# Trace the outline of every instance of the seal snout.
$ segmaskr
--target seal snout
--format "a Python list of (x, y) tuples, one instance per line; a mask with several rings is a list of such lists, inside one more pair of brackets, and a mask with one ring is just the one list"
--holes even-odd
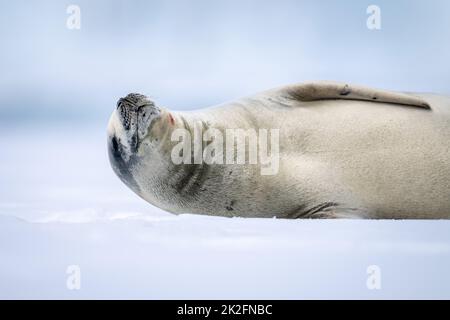
[(155, 107), (153, 102), (143, 95), (135, 93), (131, 93), (124, 97), (119, 99), (117, 103), (117, 110), (119, 114), (123, 124), (126, 130), (129, 130), (136, 126), (138, 122), (139, 113), (145, 117), (146, 114), (145, 109), (151, 109)]
[(136, 111), (141, 107), (142, 107), (146, 105), (150, 105), (154, 106), (154, 103), (144, 95), (137, 93), (131, 93), (124, 97), (119, 99), (117, 104), (117, 108), (125, 107), (134, 110), (132, 111)]
[(117, 107), (116, 109), (119, 115), (123, 125), (126, 130), (135, 130), (139, 128), (143, 129), (142, 128), (146, 125), (157, 115), (158, 115), (160, 110), (155, 106), (154, 102), (150, 100), (147, 96), (141, 94), (135, 93), (131, 93), (124, 97), (119, 99), (117, 103)]
[[(131, 93), (126, 96), (118, 100), (115, 112), (113, 114), (111, 125), (111, 133), (117, 136), (119, 145), (122, 145), (124, 150), (128, 150), (132, 154), (137, 152), (142, 142), (147, 136), (152, 123), (160, 117), (161, 111), (149, 98), (144, 95), (136, 93)], [(111, 146), (114, 148), (113, 143)]]

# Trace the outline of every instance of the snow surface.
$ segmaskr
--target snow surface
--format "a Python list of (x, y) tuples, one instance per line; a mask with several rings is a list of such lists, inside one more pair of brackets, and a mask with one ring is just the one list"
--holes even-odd
[[(44, 298), (77, 299), (81, 298), (194, 299), (236, 299), (369, 298), (450, 298), (450, 221), (377, 221), (343, 220), (324, 221), (265, 219), (218, 218), (189, 215), (173, 216), (147, 204), (132, 193), (114, 175), (107, 160), (104, 131), (86, 128), (81, 132), (75, 127), (24, 130), (10, 129), (0, 134), (0, 180), (0, 298)], [(79, 265), (81, 272), (81, 290), (68, 290), (66, 268), (71, 265)], [(367, 269), (369, 265), (378, 265), (381, 271), (381, 290), (368, 290), (366, 283), (368, 278)]]

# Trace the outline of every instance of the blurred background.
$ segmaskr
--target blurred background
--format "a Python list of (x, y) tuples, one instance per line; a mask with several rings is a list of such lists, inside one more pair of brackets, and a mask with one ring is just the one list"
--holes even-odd
[[(137, 198), (110, 170), (106, 149), (106, 125), (118, 99), (131, 91), (150, 95), (159, 105), (175, 110), (203, 108), (285, 84), (313, 80), (336, 80), (394, 90), (450, 94), (450, 2), (446, 0), (276, 0), (94, 0), (0, 1), (0, 217), (17, 218), (30, 222), (86, 223), (99, 220), (138, 217), (169, 219), (169, 215)], [(392, 224), (393, 243), (377, 243), (387, 235), (379, 224), (358, 225), (358, 233), (346, 233), (322, 223), (318, 229), (302, 222), (257, 222), (262, 224), (173, 218), (169, 224), (143, 230), (133, 226), (119, 233), (125, 244), (118, 240), (107, 226), (67, 229), (54, 226), (28, 228), (0, 220), (0, 261), (10, 264), (0, 264), (0, 297), (71, 297), (58, 273), (71, 263), (81, 261), (97, 270), (85, 297), (121, 297), (120, 293), (109, 290), (101, 272), (123, 259), (103, 246), (119, 246), (119, 251), (141, 269), (127, 272), (145, 279), (157, 259), (159, 269), (192, 263), (192, 268), (174, 279), (180, 282), (193, 280), (192, 287), (186, 284), (173, 291), (179, 283), (167, 283), (172, 276), (162, 277), (151, 297), (225, 297), (263, 297), (309, 297), (300, 287), (306, 281), (313, 297), (376, 297), (365, 289), (365, 267), (375, 260), (393, 268), (387, 277), (400, 280), (398, 287), (384, 292), (384, 297), (410, 297), (449, 297), (449, 279), (436, 276), (432, 282), (411, 283), (402, 270), (408, 270), (416, 279), (448, 270), (450, 259), (448, 224), (417, 224), (398, 233), (404, 224)], [(222, 283), (229, 291), (209, 291), (200, 285), (193, 294), (191, 288), (218, 278), (202, 269), (212, 259), (219, 261), (212, 270), (221, 270)], [(369, 30), (367, 8), (373, 4), (381, 8), (381, 30)], [(328, 248), (318, 257), (313, 249), (328, 242), (341, 247), (331, 255), (336, 269), (326, 271)], [(69, 5), (77, 5), (81, 11), (81, 29), (67, 29)], [(249, 285), (243, 288), (224, 273), (242, 271), (239, 261), (248, 261), (238, 280)], [(304, 260), (318, 258), (316, 264), (307, 266), (301, 278), (288, 278), (289, 271), (299, 275)], [(271, 274), (272, 286), (265, 292), (258, 275)], [(309, 237), (303, 228), (321, 236), (304, 252)], [(114, 278), (128, 267), (120, 265), (104, 277)], [(350, 284), (341, 279), (358, 279), (358, 287), (342, 292)], [(144, 262), (136, 257), (155, 251), (157, 256)], [(348, 252), (347, 261), (356, 261), (351, 267), (338, 261)], [(319, 264), (323, 270), (311, 279), (307, 271), (316, 270)], [(165, 249), (174, 254), (183, 253), (181, 260), (166, 255)], [(332, 236), (349, 238), (340, 246)], [(278, 255), (265, 255), (267, 246), (273, 249)], [(138, 292), (145, 298), (148, 289), (154, 282)], [(197, 248), (206, 238), (211, 247)], [(372, 237), (368, 246), (363, 245), (368, 233)], [(399, 251), (404, 253), (403, 260), (395, 260)], [(139, 248), (137, 256), (130, 248), (134, 245)], [(254, 264), (262, 268), (255, 276)], [(316, 281), (323, 281), (324, 292)], [(124, 277), (122, 289), (129, 284)]]
[[(0, 14), (0, 35), (2, 40), (0, 66), (0, 118), (3, 124), (15, 125), (26, 122), (73, 121), (96, 122), (103, 127), (117, 99), (131, 91), (142, 92), (151, 95), (161, 104), (176, 109), (201, 108), (282, 84), (317, 79), (340, 80), (399, 90), (449, 93), (450, 81), (450, 18), (450, 3), (445, 0), (420, 1), (416, 0), (378, 0), (374, 1), (302, 0), (261, 1), (251, 0), (157, 0), (33, 1), (1, 1)], [(372, 4), (380, 6), (382, 19), (381, 30), (368, 30), (366, 8)], [(78, 31), (66, 28), (67, 8), (71, 3), (81, 8), (81, 27)]]

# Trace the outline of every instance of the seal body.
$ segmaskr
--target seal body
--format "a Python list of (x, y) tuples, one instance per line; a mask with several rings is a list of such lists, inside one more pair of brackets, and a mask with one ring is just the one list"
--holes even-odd
[[(110, 120), (108, 132), (108, 148), (113, 169), (124, 182), (141, 197), (154, 205), (173, 213), (189, 213), (225, 216), (297, 218), (445, 219), (450, 218), (450, 97), (430, 94), (398, 94), (338, 84), (297, 85), (271, 90), (224, 105), (193, 112), (173, 112), (156, 106), (144, 96), (134, 95), (121, 99)], [(174, 130), (183, 129), (194, 134), (196, 122), (205, 130), (212, 128), (224, 133), (227, 129), (277, 129), (279, 133), (279, 162), (275, 174), (261, 175), (262, 164), (209, 164), (203, 163), (179, 164), (173, 163), (172, 152), (179, 141), (173, 141)]]

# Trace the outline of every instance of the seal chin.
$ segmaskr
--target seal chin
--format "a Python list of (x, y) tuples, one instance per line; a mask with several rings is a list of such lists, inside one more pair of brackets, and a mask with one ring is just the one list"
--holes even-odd
[(134, 159), (132, 155), (128, 157), (128, 160), (125, 160), (123, 146), (115, 135), (111, 137), (108, 137), (108, 154), (111, 165), (114, 171), (121, 180), (130, 188), (134, 191), (139, 194), (140, 189), (133, 175)]

